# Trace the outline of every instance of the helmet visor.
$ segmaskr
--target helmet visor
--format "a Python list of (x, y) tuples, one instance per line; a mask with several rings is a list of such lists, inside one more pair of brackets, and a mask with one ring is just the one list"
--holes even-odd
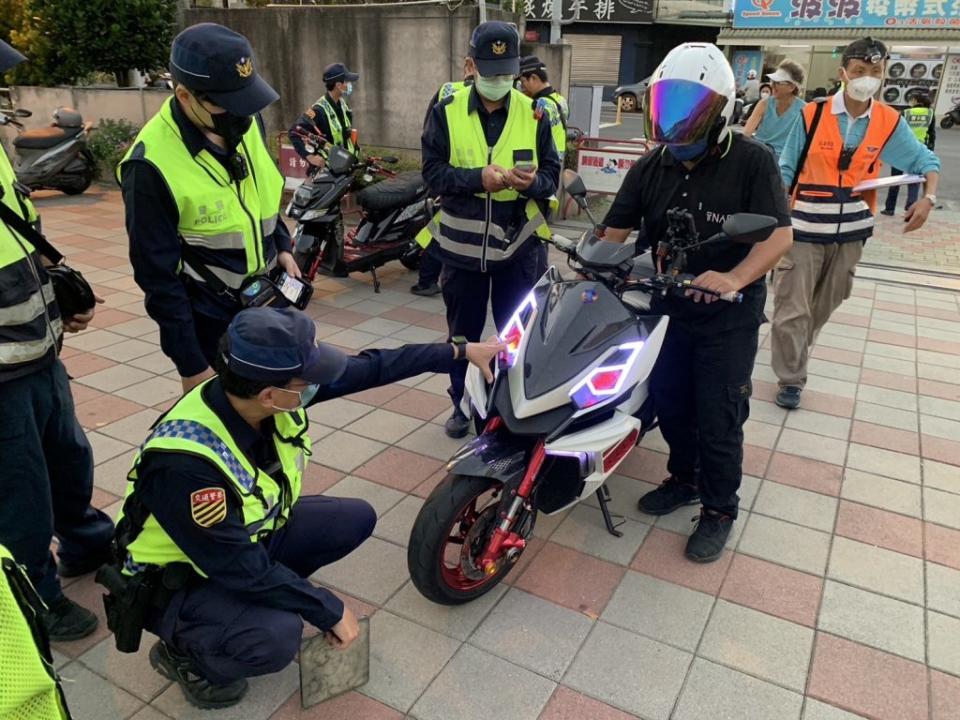
[(682, 145), (691, 144), (707, 137), (728, 102), (728, 98), (697, 82), (678, 79), (663, 79), (653, 83), (647, 88), (645, 103), (646, 111), (644, 116), (646, 139), (660, 143)]

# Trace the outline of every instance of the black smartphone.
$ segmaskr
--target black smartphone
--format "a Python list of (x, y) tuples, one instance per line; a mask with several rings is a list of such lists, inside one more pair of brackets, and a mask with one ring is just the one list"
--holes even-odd
[(535, 169), (534, 154), (532, 149), (518, 149), (513, 151), (513, 160), (514, 168), (524, 172), (529, 172)]

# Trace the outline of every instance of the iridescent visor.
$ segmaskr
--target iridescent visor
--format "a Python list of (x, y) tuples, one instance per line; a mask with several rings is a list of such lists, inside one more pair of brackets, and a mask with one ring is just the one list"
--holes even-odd
[(715, 124), (728, 99), (703, 85), (689, 80), (663, 79), (652, 83), (646, 91), (644, 116), (646, 139), (658, 142), (682, 145), (694, 143), (706, 137)]

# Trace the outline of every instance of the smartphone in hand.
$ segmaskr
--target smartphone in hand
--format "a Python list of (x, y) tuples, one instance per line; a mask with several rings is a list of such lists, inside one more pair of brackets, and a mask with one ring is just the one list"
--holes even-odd
[(524, 172), (532, 172), (536, 166), (534, 162), (533, 149), (519, 149), (513, 151), (513, 157), (514, 169)]

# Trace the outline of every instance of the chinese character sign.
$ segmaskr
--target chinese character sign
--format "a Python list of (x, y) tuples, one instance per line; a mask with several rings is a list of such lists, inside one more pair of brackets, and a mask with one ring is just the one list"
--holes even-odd
[(577, 171), (583, 180), (589, 192), (616, 194), (620, 187), (627, 172), (639, 157), (636, 153), (629, 154), (600, 149), (601, 150), (580, 151)]
[(940, 92), (938, 93), (935, 113), (938, 118), (951, 110), (955, 105), (960, 104), (960, 55), (952, 55), (947, 58)]
[(734, 28), (849, 28), (854, 31), (873, 27), (951, 29), (960, 30), (960, 0), (734, 0)]
[[(285, 144), (281, 144), (280, 149), (280, 169), (285, 178), (296, 182), (292, 183), (293, 188), (299, 184), (299, 180), (307, 177), (308, 163), (296, 153), (292, 146)], [(292, 184), (288, 183), (288, 188)]]
[[(654, 0), (562, 0), (562, 20), (576, 19), (581, 22), (652, 23), (654, 14)], [(553, 0), (524, 0), (520, 6), (525, 17), (530, 20), (551, 20), (554, 15)], [(955, 0), (943, 0), (950, 3)]]

